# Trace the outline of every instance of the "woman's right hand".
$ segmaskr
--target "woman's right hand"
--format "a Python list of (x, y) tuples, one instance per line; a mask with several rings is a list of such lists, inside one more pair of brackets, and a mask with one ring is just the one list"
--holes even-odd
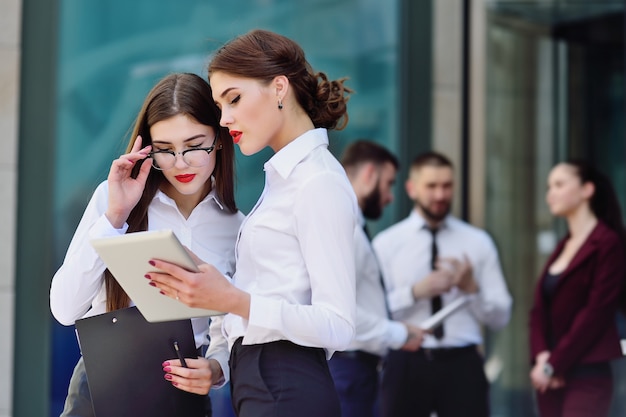
[(250, 294), (236, 287), (216, 268), (212, 265), (204, 263), (198, 266), (199, 272), (188, 271), (172, 263), (152, 258), (149, 263), (159, 271), (149, 272), (145, 277), (149, 279), (149, 284), (159, 289), (161, 294), (177, 300), (191, 307), (202, 308), (236, 314), (245, 319), (249, 319), (250, 309)]
[(122, 155), (117, 159), (113, 161), (107, 178), (109, 190), (108, 207), (105, 214), (112, 226), (118, 229), (122, 227), (128, 218), (131, 211), (138, 202), (142, 195), (151, 166), (149, 162), (143, 163), (136, 178), (131, 177), (132, 170), (136, 163), (147, 158), (151, 149), (151, 144), (141, 149), (142, 139), (138, 136), (130, 153)]
[(542, 393), (549, 389), (557, 389), (562, 388), (565, 384), (564, 378), (557, 376), (548, 377), (543, 370), (545, 364), (548, 360), (550, 356), (550, 351), (544, 351), (539, 353), (536, 357), (535, 365), (530, 373), (531, 383), (535, 389)]

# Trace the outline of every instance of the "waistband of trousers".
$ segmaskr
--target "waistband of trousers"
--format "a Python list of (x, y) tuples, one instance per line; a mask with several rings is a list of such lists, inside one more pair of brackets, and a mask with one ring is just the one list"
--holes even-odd
[(338, 351), (334, 352), (333, 357), (350, 359), (359, 361), (365, 363), (374, 367), (378, 366), (381, 360), (380, 356), (367, 352), (359, 350), (355, 350), (353, 351)]
[(477, 351), (477, 345), (470, 345), (459, 347), (452, 347), (430, 348), (420, 348), (415, 354), (423, 356), (430, 360), (444, 360), (468, 354), (473, 352), (476, 353)]

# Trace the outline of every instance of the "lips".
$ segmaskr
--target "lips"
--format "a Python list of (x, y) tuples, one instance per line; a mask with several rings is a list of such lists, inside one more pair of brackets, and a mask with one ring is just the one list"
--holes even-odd
[(174, 177), (180, 182), (184, 183), (188, 183), (192, 181), (195, 177), (197, 175), (193, 174), (181, 174), (183, 175), (178, 175)]
[(233, 141), (236, 145), (240, 140), (242, 135), (242, 132), (232, 130), (229, 132), (233, 139)]

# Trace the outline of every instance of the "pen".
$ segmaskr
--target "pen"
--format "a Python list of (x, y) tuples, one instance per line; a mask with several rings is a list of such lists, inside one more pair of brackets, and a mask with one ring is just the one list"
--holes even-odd
[(176, 341), (174, 341), (174, 348), (178, 357), (180, 361), (182, 366), (186, 368), (188, 367), (184, 358), (179, 348), (178, 342)]

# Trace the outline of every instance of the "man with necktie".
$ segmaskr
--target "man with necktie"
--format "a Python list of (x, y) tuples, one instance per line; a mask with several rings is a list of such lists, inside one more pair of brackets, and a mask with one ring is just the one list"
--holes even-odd
[(471, 297), (466, 306), (446, 318), (441, 325), (425, 336), (421, 347), (417, 352), (390, 351), (383, 371), (381, 400), (383, 417), (430, 417), (434, 411), (438, 417), (487, 417), (489, 413), (488, 384), (479, 347), (482, 343), (482, 325), (494, 331), (502, 328), (509, 322), (512, 301), (503, 276), (496, 247), (487, 233), (451, 215), (450, 211), (454, 189), (452, 164), (448, 158), (436, 152), (429, 152), (416, 157), (411, 164), (405, 190), (415, 206), (408, 217), (378, 234), (372, 243), (385, 281), (389, 307), (393, 318), (418, 326), (435, 312), (460, 297)]
[(339, 396), (343, 417), (368, 417), (379, 416), (376, 409), (379, 380), (379, 367), (382, 358), (389, 349), (404, 349), (412, 352), (419, 348), (422, 338), (422, 331), (413, 325), (391, 320), (389, 316), (381, 274), (371, 245), (366, 226), (365, 219), (375, 220), (381, 216), (384, 207), (393, 201), (392, 189), (398, 168), (397, 158), (382, 146), (368, 140), (358, 140), (350, 145), (345, 151), (341, 161), (356, 195), (360, 211), (355, 234), (356, 290), (357, 309), (355, 338), (347, 350), (342, 352), (335, 352), (328, 364)]

